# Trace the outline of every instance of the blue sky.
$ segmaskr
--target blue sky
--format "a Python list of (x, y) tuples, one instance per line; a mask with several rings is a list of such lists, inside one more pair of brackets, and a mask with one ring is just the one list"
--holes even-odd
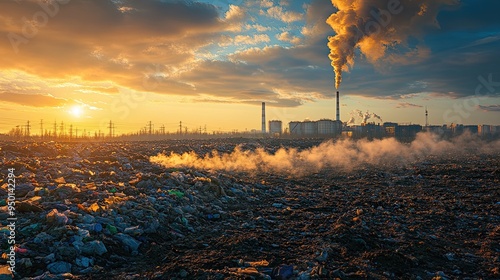
[[(65, 120), (90, 130), (105, 129), (105, 123), (112, 119), (120, 131), (135, 131), (150, 121), (174, 131), (181, 120), (195, 127), (207, 125), (209, 130), (254, 129), (260, 126), (260, 102), (265, 101), (268, 107), (268, 118), (289, 121), (335, 117), (335, 77), (329, 58), (328, 37), (336, 34), (326, 22), (327, 18), (338, 11), (330, 1), (311, 0), (305, 1), (266, 0), (260, 1), (231, 1), (89, 0), (73, 0), (66, 4), (59, 4), (54, 13), (46, 16), (47, 22), (31, 21), (37, 33), (26, 37), (26, 20), (48, 12), (32, 1), (19, 0), (0, 2), (0, 118), (0, 132), (30, 120), (37, 122), (41, 119), (51, 122)], [(500, 55), (500, 19), (496, 13), (500, 10), (500, 2), (488, 0), (464, 0), (459, 4), (450, 6), (451, 0), (439, 0), (443, 5), (429, 8), (439, 25), (424, 23), (415, 30), (409, 29), (403, 44), (388, 46), (383, 57), (373, 62), (367, 52), (377, 49), (376, 42), (363, 51), (356, 47), (352, 66), (344, 74), (340, 89), (342, 98), (341, 119), (347, 122), (357, 110), (374, 112), (387, 121), (424, 123), (424, 111), (427, 106), (432, 124), (475, 123), (500, 125)], [(395, 15), (388, 28), (396, 30), (403, 27), (404, 19)], [(374, 1), (367, 11), (385, 9), (388, 1)]]

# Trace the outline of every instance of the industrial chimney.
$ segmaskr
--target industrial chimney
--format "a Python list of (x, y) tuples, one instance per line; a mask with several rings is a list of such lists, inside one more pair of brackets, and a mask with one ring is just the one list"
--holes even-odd
[(265, 102), (262, 102), (262, 133), (266, 134), (266, 125), (265, 108)]
[(337, 91), (336, 94), (336, 120), (339, 121), (340, 121), (340, 113), (339, 98), (339, 91)]

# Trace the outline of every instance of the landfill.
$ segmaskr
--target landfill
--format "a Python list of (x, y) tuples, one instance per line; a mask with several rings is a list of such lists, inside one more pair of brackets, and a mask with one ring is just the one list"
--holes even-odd
[[(361, 164), (355, 168), (345, 169), (328, 166), (299, 176), (293, 172), (221, 170), (177, 166), (169, 167), (151, 160), (154, 156), (192, 152), (202, 157), (216, 150), (219, 154), (230, 153), (237, 148), (247, 152), (261, 149), (272, 154), (284, 146), (304, 150), (320, 144), (320, 140), (238, 139), (218, 139), (214, 140), (175, 140), (151, 142), (83, 142), (78, 143), (38, 142), (2, 142), (0, 152), (0, 242), (3, 254), (0, 263), (0, 279), (317, 279), (500, 279), (500, 151), (468, 150), (436, 156), (429, 154), (409, 162), (392, 165)], [(7, 176), (9, 168), (13, 168), (16, 179), (16, 269), (14, 273), (8, 270), (8, 189)]]

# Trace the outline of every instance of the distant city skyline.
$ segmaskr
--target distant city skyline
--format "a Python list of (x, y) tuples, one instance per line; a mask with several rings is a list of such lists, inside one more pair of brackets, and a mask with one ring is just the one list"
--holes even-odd
[(355, 5), (357, 1), (282, 0), (174, 1), (145, 0), (141, 1), (83, 0), (42, 2), (18, 0), (0, 2), (0, 133), (6, 133), (17, 126), (22, 127), (30, 121), (31, 133), (39, 135), (41, 119), (45, 131), (62, 122), (80, 130), (107, 132), (110, 120), (114, 123), (116, 134), (137, 132), (152, 122), (155, 128), (175, 133), (181, 120), (189, 130), (201, 129), (211, 131), (242, 131), (261, 130), (261, 102), (266, 102), (266, 120), (281, 120), (284, 125), (292, 121), (335, 119), (335, 74), (329, 58), (329, 38), (342, 38), (334, 46), (345, 47), (344, 34), (336, 34), (335, 27), (354, 27), (342, 17), (343, 13), (352, 11), (359, 16), (369, 15), (363, 26), (355, 26), (361, 34), (353, 48), (353, 54), (345, 56), (340, 87), (340, 120), (347, 122), (361, 112), (374, 114), (389, 122), (425, 124), (425, 106), (429, 112), (429, 124), (438, 125), (455, 123), (500, 125), (500, 56), (500, 19), (496, 14), (500, 7), (500, 2), (484, 0), (464, 0), (455, 5), (443, 0), (415, 2), (402, 0), (397, 8), (388, 6), (391, 1), (378, 0), (368, 9)]

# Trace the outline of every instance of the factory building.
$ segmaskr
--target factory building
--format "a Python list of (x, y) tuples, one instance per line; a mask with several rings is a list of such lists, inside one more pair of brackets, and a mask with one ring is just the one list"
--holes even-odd
[(468, 131), (472, 134), (478, 134), (478, 126), (476, 125), (464, 125), (464, 131)]
[(321, 135), (337, 135), (341, 133), (342, 129), (342, 123), (339, 121), (335, 121), (327, 119), (322, 119), (318, 121), (317, 122), (318, 130), (318, 134)]
[(293, 121), (289, 123), (289, 129), (290, 135), (295, 136), (315, 137), (317, 136), (322, 137), (340, 135), (342, 131), (342, 123), (339, 121), (335, 121), (327, 119), (322, 119), (318, 121), (312, 121), (308, 120), (301, 122), (297, 121)]
[(270, 120), (269, 123), (269, 133), (273, 136), (280, 136), (282, 133), (282, 121), (278, 120)]
[(478, 135), (481, 136), (487, 136), (491, 134), (491, 125), (478, 125)]
[(305, 121), (303, 122), (302, 123), (303, 127), (303, 131), (305, 135), (316, 135), (317, 133), (317, 122), (311, 121)]

